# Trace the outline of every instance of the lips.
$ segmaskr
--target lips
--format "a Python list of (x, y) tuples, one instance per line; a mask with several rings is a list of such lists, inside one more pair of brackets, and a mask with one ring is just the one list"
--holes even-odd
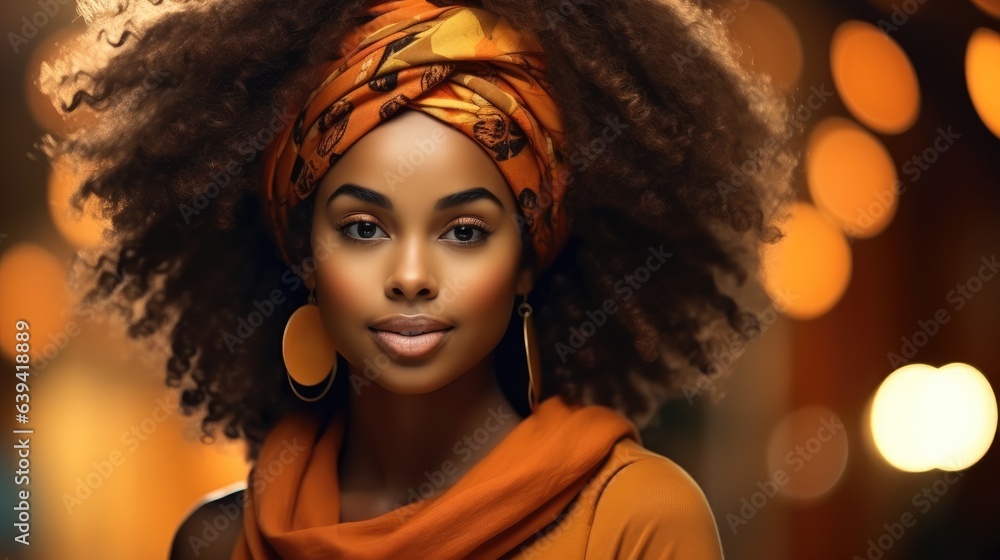
[(389, 331), (371, 329), (375, 339), (385, 352), (398, 356), (412, 358), (420, 357), (429, 353), (441, 345), (449, 336), (452, 329), (448, 329), (429, 332), (422, 334), (409, 336)]
[(392, 315), (376, 321), (370, 328), (376, 341), (386, 352), (403, 357), (419, 357), (429, 353), (438, 347), (448, 338), (453, 326), (442, 319), (427, 315)]
[(382, 318), (371, 325), (372, 329), (410, 335), (420, 334), (434, 331), (445, 330), (453, 326), (442, 319), (433, 316), (421, 314), (419, 315), (405, 315), (397, 314)]

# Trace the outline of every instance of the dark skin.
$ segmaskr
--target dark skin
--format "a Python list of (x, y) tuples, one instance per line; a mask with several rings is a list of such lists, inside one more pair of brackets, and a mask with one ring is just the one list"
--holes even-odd
[[(531, 290), (531, 272), (518, 269), (523, 245), (513, 214), (517, 208), (512, 190), (487, 152), (464, 133), (421, 111), (406, 110), (356, 142), (326, 174), (317, 190), (311, 238), (318, 269), (305, 283), (313, 287), (332, 343), (351, 365), (351, 373), (364, 382), (349, 391), (348, 422), (339, 468), (342, 522), (369, 519), (405, 505), (415, 491), (449, 461), (457, 470), (435, 493), (443, 491), (484, 456), (521, 420), (500, 390), (490, 356), (506, 331), (517, 295)], [(393, 357), (376, 344), (368, 327), (377, 319), (394, 313), (435, 315), (455, 326), (448, 339), (429, 356), (417, 358)], [(472, 455), (458, 455), (453, 447), (490, 419), (490, 409), (510, 414), (482, 445), (469, 446)], [(477, 186), (487, 193), (448, 208), (436, 208), (436, 201)], [(391, 210), (340, 189), (345, 184), (361, 186), (387, 198)], [(366, 241), (362, 244), (350, 243), (343, 234)], [(379, 364), (366, 377), (364, 364)], [(411, 167), (400, 164), (401, 158), (419, 163)], [(315, 249), (327, 242), (329, 251)]]
[[(359, 139), (334, 165), (317, 188), (311, 240), (318, 269), (304, 281), (315, 290), (329, 340), (350, 365), (350, 371), (360, 382), (349, 391), (345, 437), (338, 463), (340, 522), (364, 521), (400, 508), (401, 516), (416, 512), (414, 495), (424, 498), (440, 495), (485, 456), (523, 419), (501, 392), (490, 356), (507, 328), (517, 297), (532, 290), (533, 272), (519, 267), (522, 248), (513, 192), (491, 157), (464, 133), (423, 112), (406, 110)], [(395, 313), (409, 315), (427, 312), (455, 326), (446, 342), (426, 356), (414, 359), (390, 355), (375, 343), (369, 328), (374, 320)], [(199, 551), (199, 559), (218, 547), (220, 558), (229, 558), (242, 518), (214, 542)], [(345, 192), (331, 198), (344, 184), (359, 185), (390, 200), (392, 210)], [(438, 199), (481, 186), (481, 190), (467, 201), (442, 210), (434, 207)], [(204, 506), (188, 519), (218, 515), (221, 499)], [(391, 177), (387, 172), (418, 151), (417, 164)], [(185, 549), (185, 530), (196, 530), (197, 523), (185, 523), (178, 532), (175, 549)], [(490, 435), (485, 441), (471, 440), (468, 436), (485, 427)], [(380, 364), (374, 373), (365, 374), (365, 364)], [(365, 240), (363, 244), (349, 243), (344, 234)], [(243, 496), (234, 494), (227, 499), (238, 503)], [(427, 473), (442, 473), (445, 478), (429, 477)]]

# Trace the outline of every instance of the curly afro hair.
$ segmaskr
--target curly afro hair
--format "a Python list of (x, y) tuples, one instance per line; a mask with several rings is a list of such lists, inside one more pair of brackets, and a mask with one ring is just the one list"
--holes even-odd
[[(785, 202), (794, 197), (791, 178), (798, 161), (796, 132), (787, 101), (766, 78), (741, 69), (723, 23), (703, 6), (683, 0), (467, 0), (507, 18), (515, 28), (536, 34), (549, 56), (548, 78), (564, 111), (573, 180), (565, 203), (574, 217), (573, 236), (531, 294), (544, 374), (542, 399), (557, 393), (568, 401), (610, 406), (644, 427), (662, 402), (703, 377), (720, 374), (716, 351), (733, 337), (754, 338), (759, 325), (755, 315), (737, 302), (730, 290), (758, 273), (760, 247), (782, 237), (777, 225)], [(87, 301), (123, 311), (132, 338), (163, 336), (169, 345), (166, 383), (181, 390), (183, 413), (198, 414), (207, 440), (220, 429), (227, 438), (246, 440), (248, 458), (256, 459), (266, 433), (283, 414), (301, 407), (342, 407), (347, 389), (345, 375), (319, 403), (303, 404), (288, 387), (280, 354), (280, 339), (286, 318), (307, 299), (306, 289), (296, 289), (239, 345), (227, 337), (295, 273), (281, 261), (260, 217), (261, 149), (283, 125), (279, 109), (300, 103), (313, 86), (309, 70), (334, 57), (339, 36), (363, 22), (363, 0), (119, 1), (81, 0), (79, 7), (88, 24), (84, 47), (43, 68), (43, 88), (67, 113), (81, 109), (98, 115), (85, 129), (41, 139), (48, 157), (86, 163), (87, 173), (74, 203), (97, 196), (111, 220), (114, 242), (75, 268), (88, 285)], [(524, 368), (524, 352), (513, 328), (493, 356)], [(525, 375), (503, 385), (513, 404), (524, 411)], [(294, 230), (307, 251), (308, 204), (299, 204)], [(652, 254), (664, 262), (659, 270), (644, 267)], [(603, 309), (605, 325), (587, 328)]]

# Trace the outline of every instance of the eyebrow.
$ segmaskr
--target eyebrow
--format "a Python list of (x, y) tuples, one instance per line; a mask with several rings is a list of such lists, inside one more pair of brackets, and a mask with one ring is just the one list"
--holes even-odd
[[(434, 210), (439, 211), (466, 204), (480, 199), (489, 200), (493, 202), (503, 209), (503, 204), (496, 196), (484, 187), (475, 187), (445, 196), (436, 201)], [(384, 195), (374, 190), (352, 183), (345, 183), (339, 187), (331, 194), (326, 203), (327, 207), (337, 196), (344, 195), (351, 196), (391, 211), (393, 207), (392, 201)]]

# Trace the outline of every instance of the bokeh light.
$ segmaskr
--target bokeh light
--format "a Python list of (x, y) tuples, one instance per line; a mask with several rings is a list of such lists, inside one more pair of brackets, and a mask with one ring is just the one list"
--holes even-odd
[(974, 106), (983, 122), (996, 136), (1000, 137), (1000, 33), (984, 28), (979, 28), (972, 35), (969, 41), (966, 55), (965, 68), (968, 90)]
[(894, 134), (904, 132), (912, 126), (919, 114), (920, 102), (919, 86), (915, 71), (906, 54), (893, 39), (871, 24), (855, 20), (841, 23), (834, 33), (831, 46), (831, 68), (836, 86), (846, 106), (857, 119), (867, 126), (881, 133)]
[[(814, 500), (829, 493), (842, 477), (847, 463), (849, 443), (845, 427), (839, 416), (827, 407), (819, 406), (808, 406), (792, 412), (782, 419), (771, 434), (768, 446), (768, 465), (780, 493), (787, 497), (799, 500)], [(784, 483), (777, 476), (780, 470), (783, 474)]]
[(0, 324), (0, 350), (7, 357), (13, 359), (15, 347), (16, 321), (25, 320), (30, 326), (30, 355), (33, 361), (37, 362), (59, 352), (62, 341), (73, 333), (66, 333), (68, 322), (64, 317), (69, 298), (66, 286), (66, 268), (46, 249), (32, 243), (20, 243), (5, 250), (0, 259), (0, 317), (4, 317)]
[(897, 175), (891, 155), (877, 138), (859, 126), (846, 119), (831, 117), (818, 124), (811, 133), (807, 148), (807, 178), (809, 191), (816, 205), (839, 222), (849, 236), (865, 238), (873, 236), (884, 230), (895, 216), (898, 200), (896, 185)]
[(988, 451), (996, 432), (998, 417), (996, 397), (987, 379), (976, 369), (964, 363), (952, 363), (939, 368), (923, 364), (910, 364), (897, 369), (885, 379), (875, 394), (870, 417), (871, 429), (879, 452), (891, 464), (902, 471), (921, 472), (935, 468), (952, 471), (965, 469), (977, 462)]
[(179, 392), (165, 387), (159, 379), (136, 370), (136, 364), (94, 364), (78, 360), (58, 362), (38, 383), (45, 397), (33, 416), (37, 431), (47, 435), (32, 450), (49, 483), (42, 495), (36, 498), (43, 524), (61, 536), (50, 557), (69, 558), (85, 546), (88, 558), (160, 558), (168, 548), (174, 533), (194, 503), (205, 493), (246, 477), (247, 467), (241, 453), (243, 445), (230, 443), (202, 444), (188, 436), (193, 419), (182, 416), (178, 408)]
[(763, 252), (763, 280), (769, 295), (787, 306), (785, 313), (789, 316), (800, 319), (811, 319), (824, 314), (836, 304), (846, 290), (851, 274), (851, 257), (850, 248), (842, 232), (813, 206), (799, 201), (790, 207), (791, 217), (783, 226), (786, 235), (778, 244), (766, 246)]
[(803, 66), (803, 50), (799, 35), (793, 23), (781, 10), (770, 2), (758, 1), (750, 1), (741, 3), (735, 3), (719, 12), (719, 16), (728, 22), (729, 29), (736, 43), (742, 47), (743, 52), (739, 60), (747, 68), (771, 76), (777, 85), (787, 90), (793, 89), (800, 79)]

